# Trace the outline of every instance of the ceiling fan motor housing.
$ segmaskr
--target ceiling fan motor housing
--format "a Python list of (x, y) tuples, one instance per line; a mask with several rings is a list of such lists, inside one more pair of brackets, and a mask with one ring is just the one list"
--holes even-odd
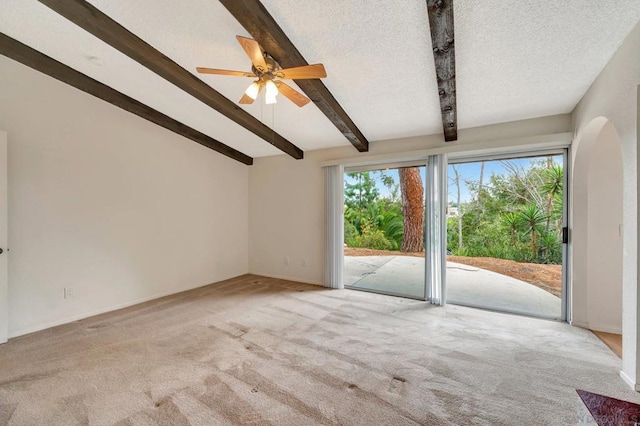
[(265, 54), (265, 61), (267, 66), (267, 70), (262, 72), (255, 67), (255, 65), (252, 65), (252, 72), (258, 76), (261, 77), (264, 75), (272, 76), (270, 77), (274, 78), (274, 73), (279, 67), (277, 63), (272, 57), (267, 54)]

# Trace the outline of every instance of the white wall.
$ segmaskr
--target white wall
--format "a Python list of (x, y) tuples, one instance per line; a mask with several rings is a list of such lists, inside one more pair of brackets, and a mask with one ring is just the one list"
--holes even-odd
[(622, 222), (623, 200), (622, 190), (623, 180), (621, 143), (612, 123), (602, 116), (590, 122), (573, 145), (573, 176), (570, 194), (571, 209), (574, 213), (571, 218), (572, 240), (571, 270), (572, 282), (572, 324), (584, 328), (615, 333), (622, 333), (622, 271), (623, 243), (619, 228)]
[[(10, 336), (15, 336), (118, 307), (207, 284), (246, 273), (248, 269), (248, 167), (8, 59), (0, 56), (0, 128), (8, 132), (9, 208), (9, 318)], [(76, 292), (72, 299), (65, 300), (63, 288), (71, 285)]]
[[(322, 284), (323, 263), (323, 177), (321, 165), (325, 161), (354, 158), (362, 159), (388, 153), (397, 153), (445, 146), (441, 134), (371, 143), (369, 154), (361, 154), (351, 147), (339, 148), (306, 152), (304, 160), (298, 161), (285, 156), (257, 158), (250, 170), (249, 187), (250, 200), (249, 227), (250, 242), (249, 267), (250, 272), (262, 275), (291, 279), (316, 284)], [(455, 144), (473, 150), (479, 146), (481, 142), (559, 133), (571, 131), (570, 115), (558, 116), (459, 130), (459, 139)]]
[(618, 231), (622, 221), (622, 160), (618, 138), (611, 124), (604, 126), (596, 141), (589, 166), (588, 184), (588, 206), (587, 210), (588, 222), (587, 234), (588, 238), (587, 284), (588, 290), (588, 312), (587, 323), (589, 329), (617, 333), (622, 333), (622, 238)]
[(635, 386), (640, 378), (637, 374), (640, 358), (637, 345), (638, 295), (637, 267), (638, 263), (638, 224), (637, 208), (638, 196), (637, 149), (638, 139), (636, 122), (637, 118), (637, 86), (640, 82), (640, 23), (633, 30), (582, 99), (573, 113), (575, 140), (579, 141), (592, 120), (603, 117), (611, 121), (622, 143), (623, 195), (623, 222), (624, 226), (623, 239), (623, 349), (622, 376), (630, 385)]

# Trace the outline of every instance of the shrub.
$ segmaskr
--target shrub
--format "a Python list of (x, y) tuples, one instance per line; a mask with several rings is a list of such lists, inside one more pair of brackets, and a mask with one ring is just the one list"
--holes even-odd
[(350, 222), (346, 221), (344, 221), (344, 241), (348, 246), (352, 246), (351, 242), (355, 239), (354, 238), (358, 236), (358, 232), (356, 226)]
[(383, 231), (376, 228), (374, 224), (370, 221), (366, 220), (362, 224), (362, 234), (354, 237), (351, 243), (346, 243), (351, 246), (356, 247), (369, 248), (379, 250), (389, 250), (394, 246), (385, 236)]
[(562, 264), (562, 246), (558, 234), (554, 232), (542, 232), (539, 239), (540, 245), (538, 252), (538, 259), (541, 263), (554, 264)]
[(403, 237), (403, 218), (399, 213), (391, 211), (392, 212), (385, 212), (380, 218), (379, 230), (383, 232), (385, 237), (391, 244), (391, 250), (399, 250), (401, 246)]

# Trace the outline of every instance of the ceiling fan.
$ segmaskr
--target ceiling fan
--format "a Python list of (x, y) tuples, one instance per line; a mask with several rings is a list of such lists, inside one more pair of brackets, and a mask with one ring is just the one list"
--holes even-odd
[(323, 64), (315, 64), (291, 68), (281, 69), (277, 63), (268, 53), (264, 52), (260, 45), (255, 40), (240, 36), (235, 36), (252, 62), (251, 72), (235, 71), (200, 67), (196, 67), (197, 73), (258, 78), (248, 88), (238, 103), (243, 104), (252, 104), (264, 87), (266, 104), (273, 104), (277, 102), (276, 96), (280, 93), (301, 108), (311, 100), (281, 80), (282, 79), (315, 79), (327, 77)]

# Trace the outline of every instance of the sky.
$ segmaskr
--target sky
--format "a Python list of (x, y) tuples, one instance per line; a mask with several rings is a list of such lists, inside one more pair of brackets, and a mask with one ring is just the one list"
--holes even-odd
[[(460, 163), (456, 165), (461, 176), (461, 202), (467, 202), (471, 200), (471, 194), (466, 182), (473, 182), (477, 183), (479, 179), (481, 166), (481, 162), (472, 162), (468, 163)], [(382, 183), (381, 178), (381, 174), (387, 175), (392, 177), (396, 183), (399, 183), (398, 173), (397, 169), (387, 169), (378, 171), (371, 172), (371, 176), (375, 179), (377, 187), (382, 197), (386, 197), (390, 196), (390, 192)], [(502, 160), (496, 160), (492, 161), (485, 161), (483, 182), (489, 182), (489, 177), (493, 174), (506, 174), (507, 171)], [(449, 164), (448, 173), (449, 180), (448, 191), (448, 199), (450, 203), (456, 201), (457, 195), (457, 190), (453, 178), (453, 166)], [(507, 160), (521, 167), (526, 168), (530, 165), (532, 161), (546, 160), (546, 156), (540, 157), (533, 157)], [(562, 155), (555, 155), (553, 158), (554, 164), (563, 165), (563, 160)], [(420, 167), (423, 180), (424, 183), (426, 179), (426, 167)], [(348, 177), (345, 173), (345, 183), (354, 183), (355, 179)]]
[[(382, 183), (381, 177), (382, 175), (391, 176), (396, 184), (399, 184), (399, 180), (398, 169), (382, 169), (384, 170), (371, 171), (370, 175), (376, 182), (376, 186), (379, 192), (382, 197), (390, 197), (391, 193), (389, 189)], [(356, 182), (356, 179), (350, 177), (345, 173), (344, 179), (346, 183), (352, 184)], [(426, 179), (426, 167), (420, 167), (420, 170), (423, 182), (424, 183)], [(400, 193), (398, 190), (398, 197), (400, 197)]]
[[(461, 203), (471, 201), (471, 194), (467, 182), (478, 183), (480, 178), (481, 162), (473, 162), (469, 163), (459, 163), (456, 166), (461, 177), (460, 191), (461, 189)], [(485, 161), (483, 182), (487, 184), (491, 175), (508, 174), (507, 169), (504, 165), (504, 160), (496, 160), (494, 161)], [(448, 176), (449, 180), (448, 189), (448, 202), (455, 202), (457, 197), (457, 189), (455, 184), (453, 166), (449, 164), (448, 171)], [(529, 167), (532, 162), (546, 161), (547, 156), (541, 157), (534, 157), (505, 160), (517, 166), (525, 169)], [(553, 159), (554, 164), (563, 165), (563, 155), (555, 155)]]

